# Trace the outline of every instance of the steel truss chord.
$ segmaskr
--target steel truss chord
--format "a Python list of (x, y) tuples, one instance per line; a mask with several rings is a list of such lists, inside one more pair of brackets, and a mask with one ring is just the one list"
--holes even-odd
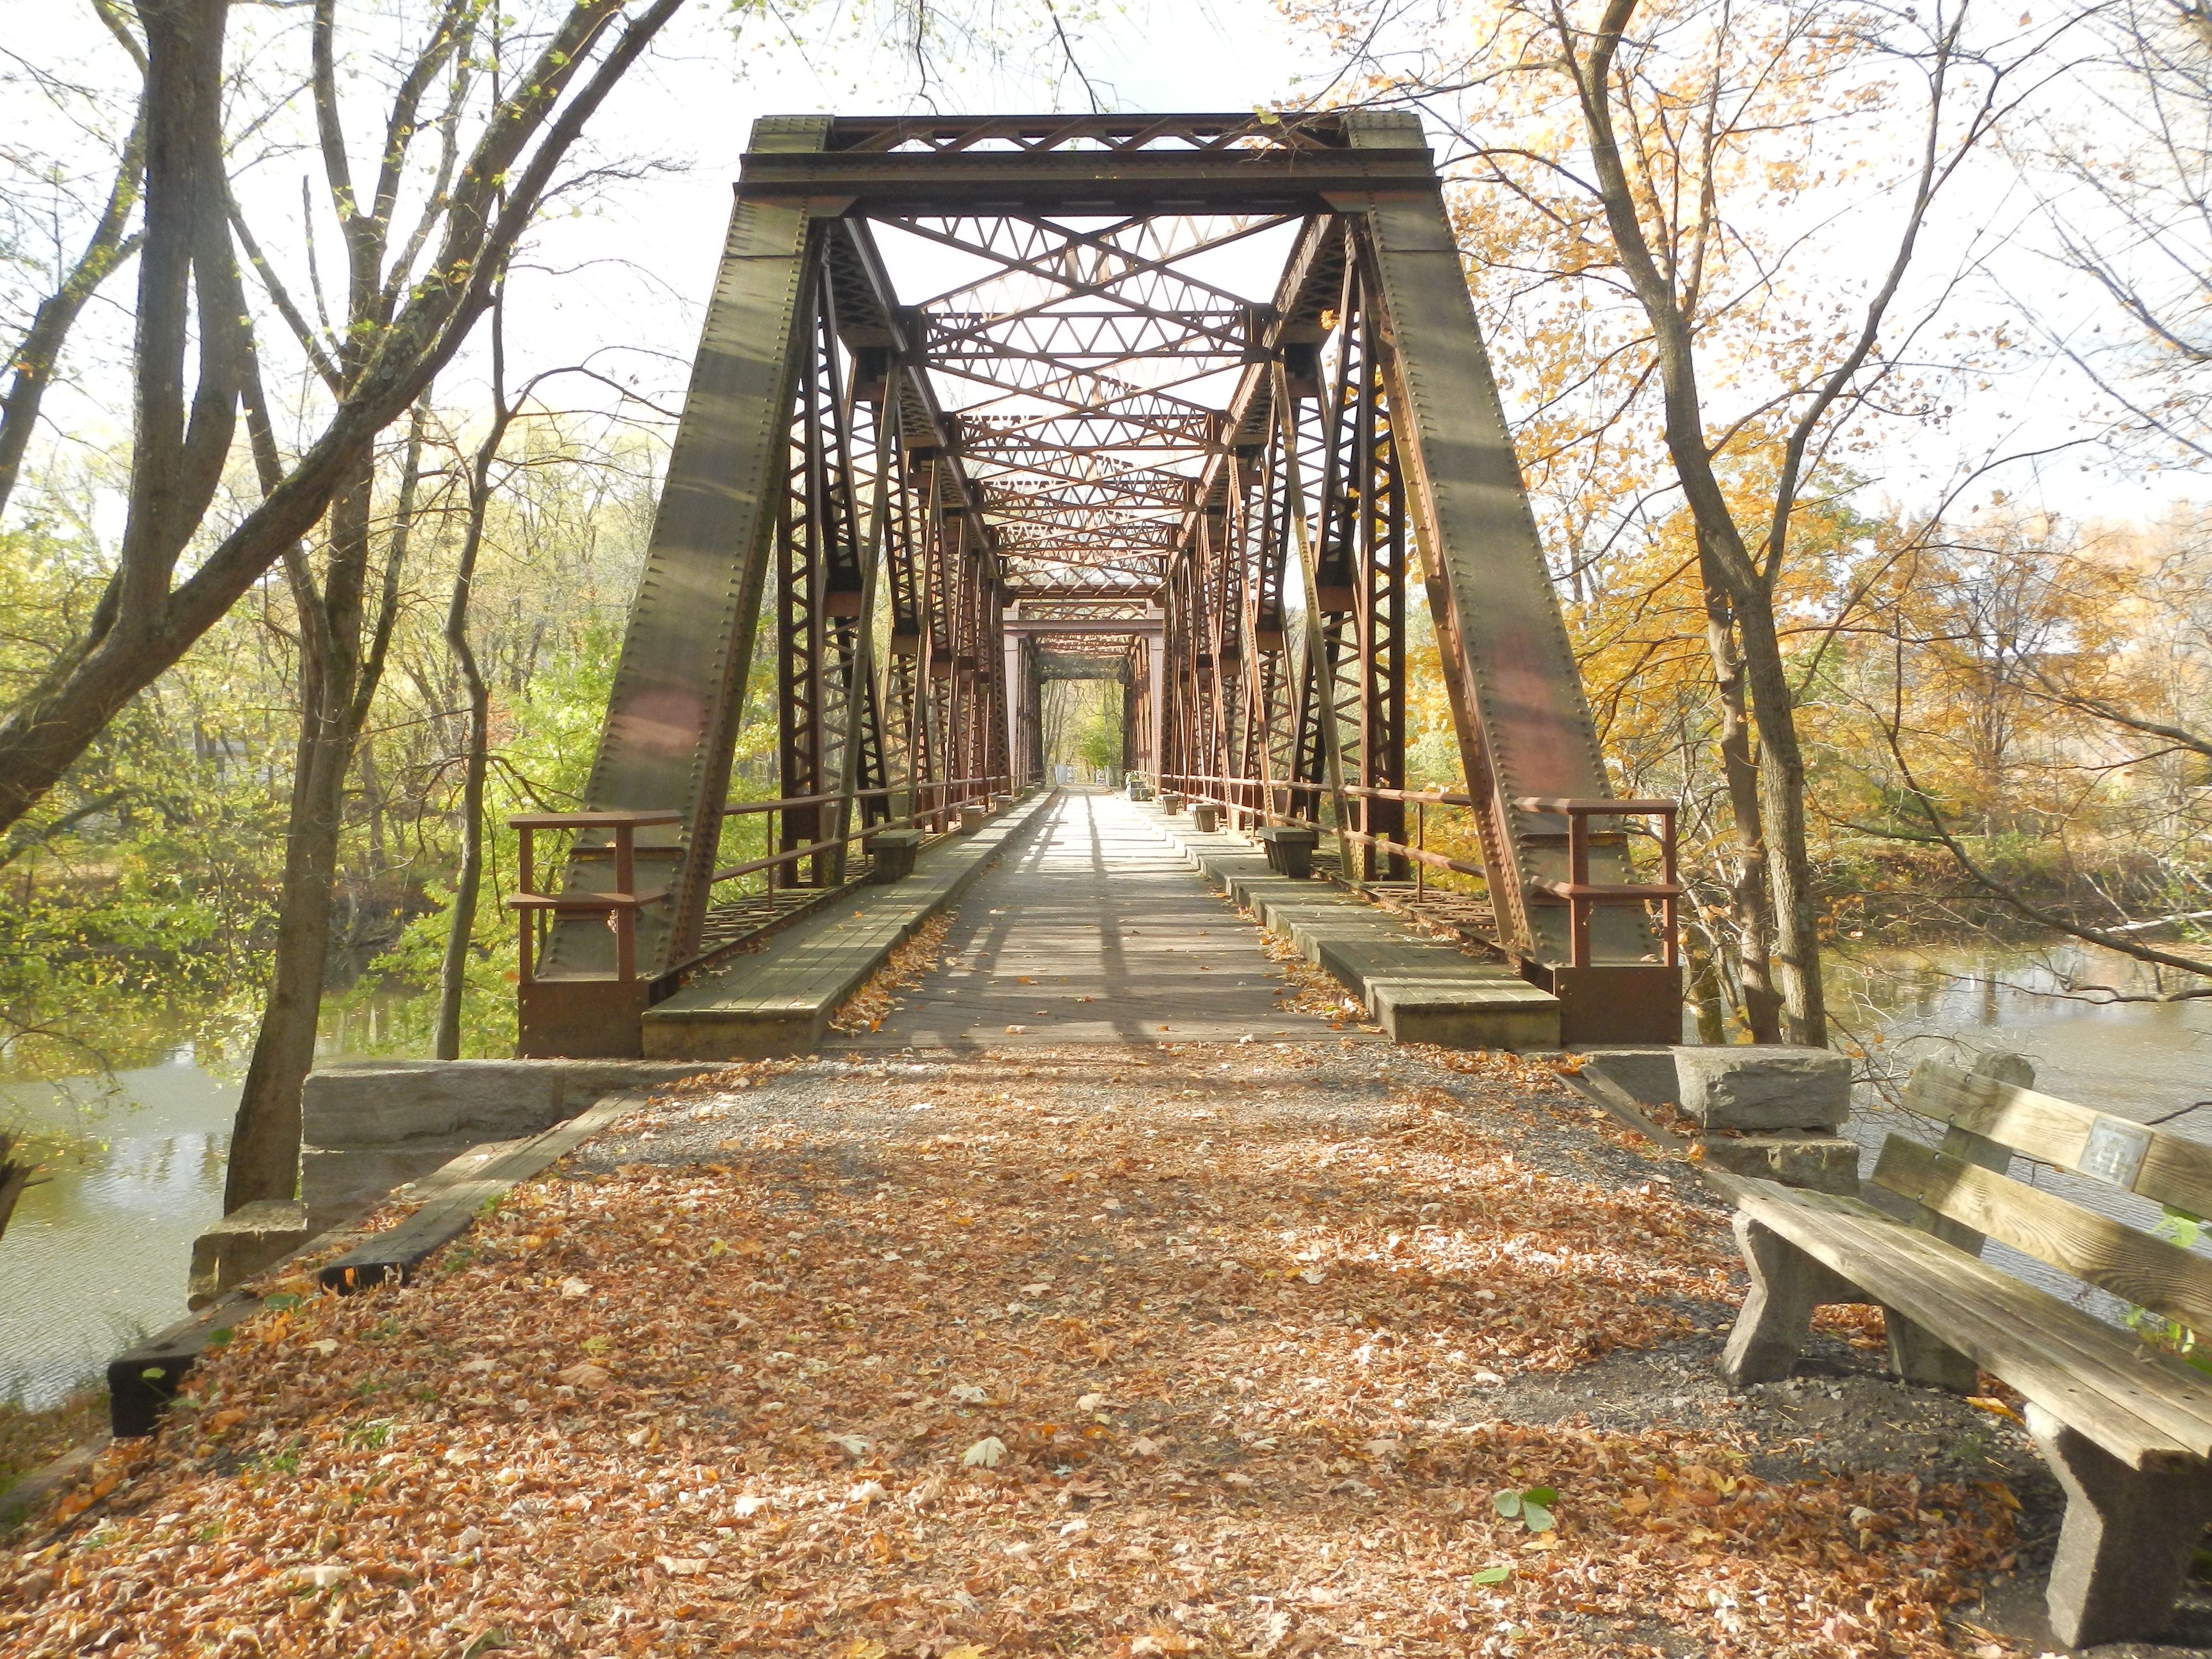
[[(1340, 878), (1382, 884), (1406, 874), (1407, 779), (1408, 637), (1424, 603), (1435, 632), (1498, 948), (1561, 998), (1568, 1037), (1664, 1038), (1680, 988), (1650, 918), (1673, 901), (1637, 880), (1625, 823), (1653, 802), (1607, 803), (1607, 777), (1491, 380), (1434, 167), (1412, 116), (1345, 111), (1306, 116), (770, 118), (757, 124), (560, 902), (523, 1001), (527, 1053), (635, 1053), (641, 1009), (697, 963), (716, 878), (837, 884), (849, 848), (884, 823), (951, 827), (960, 799), (1043, 772), (1041, 686), (1057, 677), (1119, 682), (1126, 763), (1222, 790), (1241, 827), (1293, 818), (1336, 832)], [(777, 854), (718, 867), (732, 756), (758, 647), (775, 658)], [(608, 835), (592, 811), (627, 824), (621, 957), (592, 905), (612, 903)]]

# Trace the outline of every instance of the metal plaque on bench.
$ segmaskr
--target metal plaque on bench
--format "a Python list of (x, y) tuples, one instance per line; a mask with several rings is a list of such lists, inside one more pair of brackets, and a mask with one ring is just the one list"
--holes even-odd
[(2143, 1126), (2100, 1115), (2094, 1121), (2076, 1167), (2079, 1172), (2112, 1183), (2131, 1191), (2143, 1164), (2151, 1139), (2151, 1131)]

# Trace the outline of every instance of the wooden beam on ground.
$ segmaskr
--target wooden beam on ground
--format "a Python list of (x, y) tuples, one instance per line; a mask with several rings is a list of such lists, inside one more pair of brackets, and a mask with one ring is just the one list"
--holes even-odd
[(487, 1205), (524, 1182), (535, 1177), (591, 1137), (645, 1103), (650, 1091), (639, 1088), (605, 1097), (577, 1116), (518, 1143), (473, 1176), (444, 1187), (399, 1225), (374, 1236), (325, 1266), (318, 1273), (322, 1285), (345, 1294), (386, 1282), (407, 1282), (428, 1256), (467, 1230)]

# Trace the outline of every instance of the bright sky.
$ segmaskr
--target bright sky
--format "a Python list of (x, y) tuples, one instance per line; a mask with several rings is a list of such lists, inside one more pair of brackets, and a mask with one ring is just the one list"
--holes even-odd
[[(611, 148), (688, 161), (687, 171), (628, 186), (605, 217), (549, 227), (541, 242), (548, 265), (579, 264), (617, 247), (653, 275), (604, 271), (587, 283), (534, 283), (532, 333), (572, 354), (579, 339), (642, 344), (688, 359), (725, 231), (733, 181), (752, 119), (764, 113), (1086, 110), (1091, 100), (1060, 54), (1021, 51), (998, 65), (976, 54), (919, 98), (912, 61), (886, 49), (862, 50), (857, 42), (806, 51), (769, 21), (750, 21), (734, 40), (720, 6), (694, 8), (651, 71), (630, 83), (600, 136)], [(1245, 110), (1295, 95), (1304, 61), (1279, 13), (1265, 0), (1129, 0), (1072, 33), (1075, 48), (1101, 102), (1111, 110)], [(913, 303), (957, 284), (969, 262), (882, 229), (878, 236), (903, 299)], [(939, 388), (946, 408), (962, 407), (972, 396), (951, 384)], [(1280, 249), (1258, 283), (1263, 298), (1280, 266)]]
[[(596, 352), (595, 364), (663, 398), (681, 392), (729, 211), (731, 186), (752, 119), (765, 113), (1084, 109), (1090, 99), (1048, 36), (1029, 38), (1000, 62), (981, 50), (954, 54), (922, 92), (911, 61), (895, 43), (854, 40), (844, 11), (810, 12), (810, 37), (831, 16), (829, 43), (804, 49), (775, 21), (755, 11), (737, 28), (723, 0), (694, 0), (601, 112), (590, 139), (596, 159), (657, 161), (651, 176), (614, 184), (580, 216), (544, 225), (513, 292), (512, 379)], [(1312, 42), (1296, 40), (1269, 0), (1109, 0), (1092, 21), (1070, 27), (1076, 50), (1101, 100), (1110, 109), (1235, 110), (1294, 97), (1326, 71)], [(1970, 455), (2058, 440), (2083, 398), (2069, 372), (2041, 364), (1972, 398), (1951, 434), (1899, 428), (1881, 466), (1881, 493), (1916, 505), (1939, 494)], [(0, 38), (27, 59), (121, 87), (128, 82), (118, 53), (82, 4), (68, 0), (0, 0)], [(2011, 471), (2000, 487), (2075, 514), (2133, 518), (2185, 491), (2189, 478), (2102, 466), (2086, 472), (2073, 459)], [(47, 406), (57, 424), (97, 442), (125, 434), (123, 387), (98, 365), (121, 362), (128, 319), (112, 304), (91, 319), (75, 358), (88, 394), (57, 395)], [(319, 173), (313, 155), (296, 152), (266, 160), (241, 187), (248, 214), (270, 245), (296, 245), (301, 178)], [(2024, 251), (1996, 261), (2006, 283), (2049, 296), (2054, 273)], [(1950, 204), (1954, 225), (2020, 217), (2016, 210), (1967, 194)], [(300, 14), (234, 9), (234, 30), (297, 28)], [(353, 115), (357, 168), (365, 169), (375, 109), (367, 95)], [(468, 399), (484, 368), (480, 350), (448, 372), (448, 386)], [(2006, 303), (1996, 285), (1982, 281), (1970, 307), (1981, 320), (2002, 320)], [(1841, 240), (1838, 259), (1880, 258), (1887, 237)], [(365, 3), (341, 14), (373, 16), (382, 8)], [(324, 249), (325, 280), (331, 280), (335, 249)]]

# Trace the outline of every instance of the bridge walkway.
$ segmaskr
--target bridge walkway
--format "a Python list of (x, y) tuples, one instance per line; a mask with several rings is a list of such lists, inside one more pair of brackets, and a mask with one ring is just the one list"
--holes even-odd
[(1267, 957), (1261, 930), (1227, 905), (1144, 809), (1107, 790), (1064, 787), (1025, 837), (962, 895), (936, 966), (875, 1031), (826, 1043), (834, 1048), (1002, 1048), (1009, 1046), (1312, 1039), (1328, 1027), (1282, 1006), (1283, 971)]

